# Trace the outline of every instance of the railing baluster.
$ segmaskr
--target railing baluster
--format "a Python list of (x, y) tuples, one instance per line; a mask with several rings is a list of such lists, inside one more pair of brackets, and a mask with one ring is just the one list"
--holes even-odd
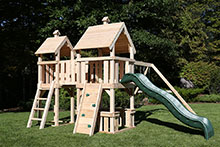
[(119, 79), (119, 63), (117, 62), (115, 62), (115, 82), (118, 83)]
[(49, 69), (49, 65), (46, 65), (46, 84), (49, 84), (49, 77), (50, 79), (49, 72), (50, 72)]
[(108, 83), (109, 75), (109, 61), (104, 61), (104, 83)]
[(120, 78), (121, 80), (124, 75), (125, 70), (124, 61), (121, 61), (119, 62), (120, 66), (120, 70), (119, 68), (120, 72)]
[(104, 132), (109, 132), (109, 121), (108, 117), (104, 117)]
[(84, 74), (86, 74), (85, 70), (86, 72), (86, 66), (85, 62), (82, 62), (81, 65), (81, 82), (84, 83), (86, 79), (86, 75)]
[(95, 64), (95, 83), (98, 83), (98, 61), (96, 61)]
[(61, 66), (61, 75), (60, 73), (61, 77), (61, 83), (65, 82), (64, 81), (65, 76), (64, 73), (65, 67), (64, 62), (60, 62)]
[(104, 62), (100, 61), (99, 62), (99, 77), (98, 75), (99, 79), (99, 83), (102, 83), (103, 77), (103, 72), (102, 74), (103, 67), (102, 63)]
[(71, 69), (69, 68), (71, 68), (70, 64), (71, 65), (70, 63), (72, 62), (68, 61), (66, 63), (66, 81), (68, 82), (72, 81), (70, 79), (71, 71), (70, 73)]
[(103, 131), (103, 118), (104, 117), (100, 116), (100, 126), (99, 131)]
[(50, 73), (50, 84), (53, 80), (53, 65), (49, 65)]
[(90, 62), (90, 83), (93, 83), (94, 79), (94, 62)]
[(45, 65), (41, 65), (42, 67), (42, 83), (44, 84), (46, 82), (45, 79), (45, 73), (46, 75), (45, 70)]

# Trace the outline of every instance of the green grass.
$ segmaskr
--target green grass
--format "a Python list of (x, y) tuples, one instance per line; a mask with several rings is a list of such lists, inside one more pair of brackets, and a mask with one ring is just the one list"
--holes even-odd
[[(136, 115), (136, 124), (137, 122), (136, 128), (113, 135), (109, 134), (97, 133), (94, 136), (90, 137), (88, 135), (78, 134), (72, 134), (74, 125), (68, 125), (64, 126), (54, 127), (49, 126), (42, 130), (39, 130), (39, 126), (34, 125), (32, 128), (28, 129), (26, 127), (27, 119), (28, 121), (29, 112), (7, 113), (0, 113), (0, 146), (46, 146), (84, 146), (82, 147), (91, 146), (137, 146), (188, 146), (219, 146), (220, 138), (220, 104), (208, 104), (191, 104), (192, 108), (198, 113), (196, 114), (209, 118), (213, 125), (215, 131), (215, 135), (207, 141), (205, 140), (201, 131), (189, 127), (185, 125), (180, 122), (174, 117), (171, 114), (163, 105), (155, 105), (145, 106), (138, 109)], [(60, 118), (68, 117), (69, 112), (60, 112)], [(52, 112), (50, 112), (49, 119), (52, 119)]]

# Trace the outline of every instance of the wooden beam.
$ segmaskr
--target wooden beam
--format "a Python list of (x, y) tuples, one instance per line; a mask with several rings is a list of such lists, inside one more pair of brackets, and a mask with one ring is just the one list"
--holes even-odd
[[(40, 83), (43, 79), (42, 74), (43, 76), (42, 71), (42, 65), (38, 65), (38, 83)], [(42, 56), (41, 54), (38, 58), (38, 62), (42, 62)]]
[(58, 52), (58, 53), (55, 58), (56, 58), (57, 63), (56, 66), (56, 73), (55, 71), (56, 76), (55, 83), (56, 81), (55, 94), (55, 98), (54, 113), (54, 118), (55, 126), (58, 126), (59, 124), (59, 85), (58, 87), (59, 83), (59, 66), (60, 56), (60, 52)]
[(140, 66), (150, 67), (154, 64), (145, 62), (139, 61), (135, 61), (135, 63), (133, 64)]
[(188, 110), (194, 114), (196, 114), (192, 109), (185, 101), (175, 89), (168, 81), (163, 75), (156, 67), (156, 66), (152, 64), (151, 66), (154, 70), (159, 76), (166, 84), (177, 97)]

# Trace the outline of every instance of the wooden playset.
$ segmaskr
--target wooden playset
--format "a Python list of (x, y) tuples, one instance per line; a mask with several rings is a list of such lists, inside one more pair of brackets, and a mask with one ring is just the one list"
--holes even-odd
[[(97, 127), (99, 132), (112, 133), (120, 132), (119, 128), (131, 128), (135, 127), (134, 122), (134, 116), (135, 112), (134, 103), (134, 95), (138, 93), (139, 88), (135, 87), (134, 83), (121, 84), (120, 81), (126, 73), (135, 73), (135, 71), (142, 72), (146, 75), (149, 68), (152, 68), (167, 85), (170, 89), (182, 103), (190, 112), (195, 113), (162, 74), (152, 63), (137, 61), (134, 58), (136, 51), (124, 22), (114, 23), (109, 23), (110, 21), (107, 17), (103, 17), (103, 25), (90, 26), (85, 32), (74, 48), (67, 37), (68, 36), (60, 36), (60, 32), (57, 30), (53, 33), (54, 37), (47, 38), (37, 51), (35, 53), (38, 57), (38, 84), (36, 93), (32, 108), (27, 125), (28, 129), (32, 126), (32, 121), (40, 121), (40, 129), (44, 128), (53, 93), (55, 95), (54, 116), (54, 126), (59, 126), (59, 88), (66, 88), (71, 96), (70, 123), (75, 123), (73, 133), (80, 133), (92, 135)], [(118, 110), (115, 107), (115, 89), (122, 88), (127, 90), (130, 96), (130, 108)], [(109, 95), (110, 103), (109, 111), (102, 111), (101, 107), (103, 91)], [(81, 57), (81, 51), (96, 50), (98, 55), (95, 57)], [(74, 91), (76, 91), (76, 108), (74, 102)], [(122, 57), (121, 55), (126, 56), (128, 57)], [(75, 118), (75, 113), (77, 117)]]

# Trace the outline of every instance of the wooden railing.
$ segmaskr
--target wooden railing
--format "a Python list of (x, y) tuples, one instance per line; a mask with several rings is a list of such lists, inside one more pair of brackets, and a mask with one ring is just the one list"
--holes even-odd
[[(120, 111), (119, 113), (118, 111), (113, 113), (104, 111), (101, 111), (100, 114), (99, 130), (101, 132), (109, 133), (112, 131), (110, 131), (112, 127), (113, 127), (114, 132), (117, 132), (119, 127), (120, 126), (122, 125), (122, 121), (120, 120), (122, 120), (120, 115)], [(110, 118), (114, 118), (114, 125), (115, 126), (111, 126), (110, 122)]]
[(38, 66), (39, 64), (41, 66), (40, 81), (42, 81), (42, 85), (47, 86), (49, 86), (52, 81), (55, 80), (56, 80), (55, 72), (57, 71), (56, 66), (56, 64), (59, 64), (58, 70), (59, 72), (59, 83), (62, 84), (71, 84), (76, 82), (76, 75), (75, 62), (71, 63), (71, 60), (66, 60), (62, 61), (58, 61), (60, 62), (52, 61), (44, 61), (38, 62)]
[(76, 60), (77, 64), (77, 83), (82, 83), (86, 82), (91, 83), (106, 83), (104, 84), (113, 83), (118, 83), (125, 73), (134, 72), (134, 60), (128, 59), (130, 58), (112, 57), (98, 57), (94, 58), (81, 58)]
[(57, 62), (53, 61), (41, 61), (43, 62), (38, 62), (38, 65), (40, 65), (40, 70), (42, 70), (37, 72), (40, 72), (40, 77), (39, 77), (42, 84), (49, 85), (55, 78), (55, 66)]

